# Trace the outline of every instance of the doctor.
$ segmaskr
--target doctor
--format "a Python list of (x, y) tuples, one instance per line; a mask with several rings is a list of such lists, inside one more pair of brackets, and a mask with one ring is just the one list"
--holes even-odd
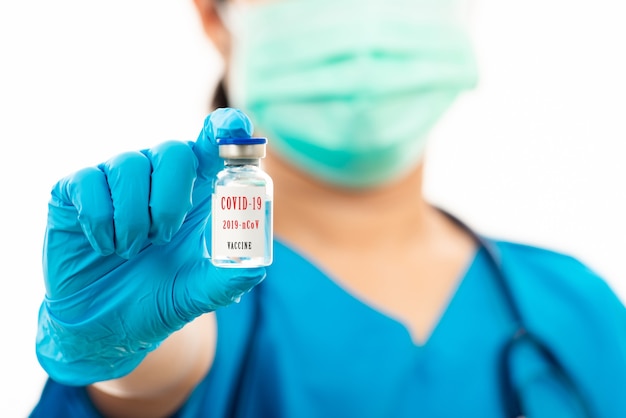
[[(424, 153), (429, 131), (458, 96), (476, 84), (476, 69), (458, 0), (257, 0), (228, 1), (194, 0), (205, 30), (225, 59), (226, 75), (215, 96), (217, 109), (208, 116), (196, 142), (167, 142), (142, 151), (131, 151), (63, 178), (52, 189), (44, 249), (46, 297), (41, 306), (37, 342), (38, 359), (50, 377), (32, 417), (280, 417), (499, 417), (524, 413), (531, 417), (626, 417), (626, 310), (603, 280), (573, 258), (542, 249), (481, 237), (427, 202), (422, 193)], [(218, 269), (206, 257), (212, 179), (223, 164), (217, 155), (216, 138), (251, 136), (255, 130), (270, 139), (264, 167), (275, 183), (275, 261), (269, 268)]]

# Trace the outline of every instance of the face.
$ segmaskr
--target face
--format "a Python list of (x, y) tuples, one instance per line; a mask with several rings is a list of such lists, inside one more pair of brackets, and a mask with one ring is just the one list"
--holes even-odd
[(424, 150), (428, 131), (461, 91), (474, 84), (473, 61), (464, 32), (457, 24), (453, 8), (465, 0), (320, 0), (233, 0), (223, 5), (214, 0), (196, 0), (205, 30), (223, 56), (226, 66), (224, 85), (230, 105), (245, 111), (259, 131), (271, 138), (270, 146), (274, 152), (312, 176), (333, 184), (351, 188), (375, 187), (394, 180), (405, 174), (418, 163)]

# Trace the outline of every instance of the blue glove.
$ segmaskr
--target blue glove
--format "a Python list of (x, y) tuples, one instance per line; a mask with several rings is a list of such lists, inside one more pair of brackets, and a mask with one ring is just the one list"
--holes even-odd
[(265, 277), (264, 268), (236, 269), (217, 269), (208, 259), (207, 244), (210, 240), (210, 213), (213, 176), (223, 167), (215, 141), (217, 137), (250, 137), (253, 125), (243, 113), (232, 109), (219, 109), (208, 116), (197, 141), (188, 143), (170, 141), (144, 151), (124, 153), (98, 166), (81, 170), (59, 181), (52, 189), (43, 254), (46, 297), (40, 308), (36, 349), (40, 364), (54, 380), (70, 385), (83, 385), (124, 376), (130, 372), (169, 335), (196, 317), (236, 301)]

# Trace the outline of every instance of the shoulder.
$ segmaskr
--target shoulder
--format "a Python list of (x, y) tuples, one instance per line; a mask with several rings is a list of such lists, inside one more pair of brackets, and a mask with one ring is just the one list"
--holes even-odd
[(548, 273), (562, 275), (563, 272), (578, 275), (588, 275), (592, 271), (583, 264), (580, 260), (573, 256), (565, 253), (542, 247), (511, 241), (487, 239), (496, 246), (502, 257), (509, 263), (516, 263), (520, 265), (525, 265), (528, 269)]
[(622, 348), (626, 354), (626, 308), (604, 279), (580, 260), (573, 256), (541, 247), (501, 240), (485, 239), (485, 243), (489, 248), (501, 274), (502, 279), (509, 289), (514, 302), (517, 306), (525, 325), (535, 333), (545, 335), (546, 339), (554, 340), (556, 345), (561, 345), (562, 341), (573, 342), (594, 339), (598, 342), (602, 341), (609, 342), (617, 338), (621, 340)]
[(578, 308), (595, 307), (597, 302), (609, 299), (621, 304), (607, 282), (596, 272), (576, 257), (565, 253), (546, 248), (510, 241), (488, 239), (500, 260), (501, 267), (512, 285), (523, 296), (531, 297), (536, 301), (540, 301), (544, 297), (551, 296), (565, 303), (574, 304)]
[[(513, 297), (519, 306), (527, 324), (552, 335), (579, 334), (588, 336), (605, 332), (626, 334), (626, 310), (624, 306), (605, 280), (592, 269), (575, 257), (561, 252), (535, 246), (507, 241), (487, 240), (491, 244), (505, 280), (512, 291)], [(622, 329), (615, 328), (616, 324)]]

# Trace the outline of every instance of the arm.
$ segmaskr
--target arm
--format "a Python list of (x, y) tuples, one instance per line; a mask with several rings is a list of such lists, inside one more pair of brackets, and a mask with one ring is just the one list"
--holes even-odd
[(96, 383), (88, 387), (88, 392), (96, 408), (107, 417), (161, 418), (169, 416), (179, 409), (189, 395), (210, 369), (215, 354), (216, 334), (216, 324), (215, 315), (211, 313), (198, 318), (179, 331), (173, 334), (154, 351), (150, 353), (134, 371), (122, 378)]
[(208, 117), (197, 141), (192, 143), (170, 141), (144, 151), (121, 154), (96, 167), (83, 169), (59, 181), (52, 190), (42, 261), (47, 294), (40, 308), (36, 348), (39, 362), (54, 381), (69, 386), (86, 386), (97, 407), (110, 416), (157, 416), (170, 413), (180, 406), (210, 368), (215, 348), (215, 318), (212, 312), (237, 300), (265, 277), (264, 268), (227, 269), (216, 268), (207, 257), (209, 219), (214, 177), (221, 164), (215, 142), (216, 137), (251, 135), (252, 127), (246, 116), (231, 109), (220, 109)]

